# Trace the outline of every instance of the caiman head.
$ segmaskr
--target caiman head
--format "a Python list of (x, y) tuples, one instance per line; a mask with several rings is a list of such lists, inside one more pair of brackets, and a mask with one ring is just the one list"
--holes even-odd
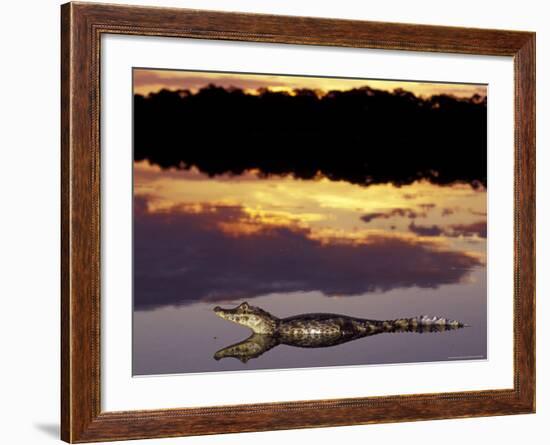
[(214, 308), (214, 312), (220, 317), (227, 320), (249, 328), (256, 334), (260, 334), (271, 335), (275, 333), (277, 328), (278, 319), (262, 309), (261, 308), (249, 305), (246, 301), (235, 308), (231, 309), (224, 309), (218, 306)]

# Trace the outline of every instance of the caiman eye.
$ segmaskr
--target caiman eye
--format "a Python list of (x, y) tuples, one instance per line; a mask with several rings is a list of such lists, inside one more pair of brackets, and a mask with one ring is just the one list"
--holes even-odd
[(243, 302), (240, 306), (240, 309), (244, 310), (248, 310), (249, 308), (249, 306), (247, 302)]

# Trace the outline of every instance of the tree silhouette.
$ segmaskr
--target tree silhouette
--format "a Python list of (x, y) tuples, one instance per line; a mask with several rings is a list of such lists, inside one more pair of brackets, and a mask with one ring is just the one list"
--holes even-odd
[(487, 99), (477, 94), (466, 100), (444, 94), (423, 98), (401, 89), (390, 92), (365, 87), (344, 91), (330, 91), (325, 94), (309, 89), (295, 90), (291, 93), (259, 89), (254, 95), (237, 88), (224, 88), (210, 85), (194, 93), (187, 90), (163, 90), (146, 96), (134, 95), (134, 157), (135, 161), (146, 160), (163, 168), (187, 169), (193, 167), (210, 176), (225, 174), (237, 175), (254, 168), (262, 175), (292, 175), (298, 178), (308, 179), (320, 174), (332, 180), (363, 185), (389, 183), (399, 186), (425, 179), (435, 184), (467, 183), (475, 187), (486, 186), (487, 166)]

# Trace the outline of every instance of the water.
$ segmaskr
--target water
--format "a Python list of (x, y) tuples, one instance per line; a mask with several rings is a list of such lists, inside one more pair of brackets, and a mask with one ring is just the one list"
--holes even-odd
[[(212, 178), (196, 170), (161, 170), (142, 161), (134, 165), (134, 300), (133, 375), (141, 375), (420, 362), (486, 358), (486, 189), (460, 184), (441, 186), (422, 181), (397, 188), (391, 184), (363, 186), (321, 178), (306, 180), (277, 176), (263, 177), (252, 170), (238, 176), (223, 175)], [(213, 359), (216, 351), (248, 338), (250, 330), (218, 318), (212, 310), (214, 306), (233, 307), (244, 301), (282, 317), (314, 312), (328, 312), (381, 320), (428, 314), (459, 320), (471, 327), (439, 333), (384, 333), (332, 347), (309, 349), (280, 345), (244, 363), (234, 358)]]

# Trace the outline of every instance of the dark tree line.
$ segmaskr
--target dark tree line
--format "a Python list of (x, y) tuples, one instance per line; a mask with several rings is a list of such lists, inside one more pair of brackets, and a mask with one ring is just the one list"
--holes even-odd
[(227, 173), (238, 175), (249, 169), (257, 169), (264, 175), (291, 175), (305, 179), (314, 177), (318, 172), (330, 179), (365, 185), (379, 183), (407, 184), (422, 178), (437, 184), (468, 183), (475, 187), (486, 184), (487, 98), (475, 95), (467, 100), (441, 94), (425, 99), (403, 90), (388, 92), (365, 87), (346, 91), (332, 91), (322, 95), (307, 89), (295, 90), (294, 94), (261, 90), (256, 94), (248, 94), (237, 88), (222, 88), (211, 85), (193, 93), (187, 90), (163, 91), (146, 96), (134, 95), (134, 159), (148, 161), (161, 167), (189, 168), (193, 166), (211, 176)]

